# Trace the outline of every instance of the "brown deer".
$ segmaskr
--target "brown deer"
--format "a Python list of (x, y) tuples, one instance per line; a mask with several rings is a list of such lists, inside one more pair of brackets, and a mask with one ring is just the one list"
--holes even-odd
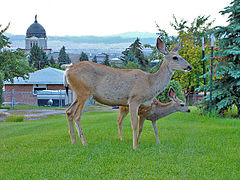
[[(151, 121), (152, 123), (156, 138), (158, 144), (159, 143), (160, 143), (156, 121), (161, 118), (169, 115), (177, 111), (189, 113), (190, 111), (184, 102), (178, 98), (177, 97), (174, 89), (171, 87), (169, 91), (169, 97), (172, 101), (168, 103), (160, 103), (157, 99), (153, 99), (151, 106), (140, 106), (138, 111), (139, 119), (139, 128), (137, 140), (139, 141), (139, 138), (142, 131), (144, 122), (146, 119)], [(119, 135), (120, 136), (120, 140), (123, 140), (122, 131), (122, 120), (125, 118), (129, 111), (129, 108), (126, 106), (120, 106), (119, 113), (119, 115), (117, 119)]]
[(192, 68), (187, 61), (186, 61), (177, 53), (180, 46), (180, 43), (174, 47), (172, 51), (168, 52), (163, 42), (158, 37), (157, 42), (157, 49), (165, 55), (164, 59), (158, 71), (153, 74), (142, 71), (138, 69), (117, 69), (87, 61), (83, 61), (70, 66), (66, 71), (64, 80), (66, 88), (69, 82), (72, 89), (76, 94), (77, 100), (72, 103), (66, 111), (70, 132), (69, 130), (72, 143), (76, 142), (75, 132), (74, 134), (73, 118), (75, 118), (76, 129), (83, 145), (87, 145), (81, 126), (81, 118), (84, 107), (89, 98), (92, 97), (100, 103), (112, 106), (129, 106), (133, 133), (133, 148), (137, 149), (137, 135), (138, 113), (138, 109), (140, 105), (150, 105), (154, 97), (164, 90), (168, 85), (174, 70), (190, 71)]

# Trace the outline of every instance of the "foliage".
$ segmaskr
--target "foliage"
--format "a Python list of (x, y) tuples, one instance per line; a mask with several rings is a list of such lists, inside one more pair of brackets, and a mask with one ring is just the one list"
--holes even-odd
[(116, 118), (119, 113), (115, 111), (109, 112), (88, 112), (83, 114), (81, 121), (84, 133), (88, 143), (87, 147), (82, 146), (80, 139), (77, 136), (77, 143), (71, 144), (65, 115), (49, 117), (35, 121), (26, 121), (23, 123), (0, 123), (0, 135), (1, 139), (0, 144), (0, 175), (1, 179), (26, 179), (26, 177), (37, 179), (149, 179), (200, 179), (239, 179), (239, 160), (240, 148), (238, 148), (240, 136), (240, 123), (239, 119), (222, 118), (210, 118), (207, 116), (199, 116), (199, 112), (191, 108), (191, 113), (186, 114), (182, 113), (175, 113), (167, 117), (161, 119), (156, 123), (159, 129), (161, 144), (156, 144), (156, 142), (151, 122), (145, 121), (143, 130), (140, 140), (139, 146), (137, 150), (132, 150), (132, 131), (130, 118), (129, 114), (123, 122), (123, 129), (124, 142), (119, 141), (116, 123)]
[[(9, 38), (6, 36), (4, 34), (9, 26), (9, 24), (7, 27), (1, 30), (0, 31), (0, 78), (0, 87), (1, 91), (0, 96), (0, 105), (1, 107), (2, 97), (2, 89), (3, 81), (10, 81), (12, 82), (14, 77), (20, 77), (24, 78), (24, 79), (28, 77), (28, 73), (32, 71), (32, 70), (29, 66), (29, 64), (25, 54), (20, 50), (12, 51), (4, 49), (5, 48), (9, 48), (10, 46)], [(1, 28), (1, 24), (0, 26)]]
[(109, 55), (107, 54), (105, 54), (105, 58), (103, 62), (102, 63), (103, 65), (110, 66), (109, 57)]
[(92, 62), (97, 63), (97, 57), (96, 54), (93, 58)]
[(185, 102), (185, 97), (184, 99), (182, 88), (179, 82), (175, 81), (176, 80), (171, 80), (169, 84), (166, 89), (157, 96), (157, 98), (160, 102), (165, 103), (169, 102), (172, 100), (169, 98), (169, 94), (168, 94), (170, 87), (173, 87), (175, 91), (178, 98)]
[(56, 64), (53, 56), (51, 56), (50, 61), (50, 65), (53, 66)]
[(0, 107), (2, 105), (3, 99), (3, 85), (4, 77), (3, 73), (0, 72)]
[(67, 53), (66, 52), (65, 46), (63, 46), (60, 51), (59, 54), (58, 59), (58, 63), (61, 64), (70, 64), (71, 62), (71, 61)]
[(45, 52), (36, 45), (33, 45), (33, 46), (30, 51), (29, 62), (30, 65), (34, 67), (34, 68), (38, 70), (42, 69), (47, 66), (49, 65), (48, 57), (47, 56)]
[(128, 62), (127, 64), (120, 67), (122, 69), (140, 69), (140, 65), (136, 63), (132, 62)]
[[(213, 64), (214, 70), (213, 95), (212, 97), (213, 101), (213, 105), (216, 109), (218, 113), (222, 114), (230, 108), (235, 104), (238, 110), (238, 117), (240, 117), (240, 42), (239, 38), (240, 34), (240, 24), (239, 26), (240, 18), (240, 0), (234, 0), (230, 5), (220, 12), (222, 15), (229, 14), (228, 19), (229, 24), (226, 26), (222, 26), (216, 27), (216, 30), (214, 32), (215, 36), (218, 40), (217, 43), (218, 51), (214, 54), (216, 57)], [(209, 94), (206, 98), (205, 105), (208, 109), (209, 98)], [(209, 85), (206, 89), (209, 90)], [(210, 76), (210, 73), (206, 74)]]
[(6, 122), (23, 122), (24, 118), (23, 116), (9, 116), (6, 118)]
[[(212, 31), (211, 26), (213, 22), (214, 21), (209, 21), (209, 17), (211, 16), (204, 17), (206, 16), (199, 16), (193, 20), (193, 22), (189, 24), (188, 26), (187, 21), (183, 20), (177, 21), (176, 17), (174, 15), (174, 23), (171, 24), (174, 29), (178, 31), (178, 36), (181, 40), (182, 45), (179, 51), (179, 55), (183, 57), (193, 68), (189, 73), (184, 72), (180, 71), (176, 71), (173, 77), (173, 79), (179, 81), (185, 92), (185, 93), (189, 93), (190, 92), (194, 93), (196, 88), (203, 84), (203, 79), (199, 77), (204, 74), (203, 73), (203, 65), (202, 56), (201, 37), (206, 37), (208, 32)], [(208, 54), (210, 50), (205, 44), (205, 53)], [(208, 65), (208, 62), (206, 62), (206, 65)]]
[(139, 38), (138, 38), (127, 48), (126, 49), (126, 50), (122, 52), (123, 56), (121, 57), (121, 61), (122, 59), (124, 65), (127, 65), (129, 61), (130, 62), (137, 63), (141, 66), (142, 69), (146, 69), (148, 65), (148, 61), (144, 58), (144, 55), (142, 51), (143, 49), (143, 45), (141, 43)]
[(79, 61), (88, 61), (89, 59), (88, 60), (88, 55), (86, 53), (82, 52), (79, 58)]

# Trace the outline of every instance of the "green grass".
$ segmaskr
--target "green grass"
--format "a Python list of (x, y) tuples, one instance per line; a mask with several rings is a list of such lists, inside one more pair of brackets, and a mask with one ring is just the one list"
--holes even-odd
[(239, 179), (240, 171), (240, 119), (216, 118), (209, 119), (207, 116), (199, 116), (197, 110), (189, 114), (176, 113), (157, 121), (161, 144), (157, 145), (150, 121), (145, 122), (139, 145), (137, 150), (132, 150), (132, 135), (131, 124), (128, 115), (123, 124), (123, 130), (124, 142), (119, 141), (116, 119), (117, 112), (92, 112), (84, 113), (82, 121), (82, 125), (88, 145), (87, 147), (83, 147), (79, 138), (76, 144), (71, 144), (68, 132), (68, 125), (65, 116), (56, 116), (34, 121), (25, 121), (21, 123), (0, 123), (0, 179)]
[(9, 116), (6, 118), (6, 122), (23, 122), (24, 121), (24, 117), (22, 116)]

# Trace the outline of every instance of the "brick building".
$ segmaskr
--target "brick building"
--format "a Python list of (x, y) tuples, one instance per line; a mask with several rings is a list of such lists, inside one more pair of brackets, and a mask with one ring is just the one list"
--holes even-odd
[(4, 82), (5, 96), (5, 104), (10, 104), (13, 100), (13, 96), (14, 98), (15, 104), (20, 105), (36, 105), (38, 104), (37, 97), (37, 91), (48, 90), (63, 90), (64, 94), (65, 93), (65, 89), (63, 80), (64, 72), (64, 71), (57, 69), (49, 67), (48, 68), (42, 69), (29, 74), (29, 79), (18, 78), (14, 78), (14, 79), (13, 83), (9, 82)]

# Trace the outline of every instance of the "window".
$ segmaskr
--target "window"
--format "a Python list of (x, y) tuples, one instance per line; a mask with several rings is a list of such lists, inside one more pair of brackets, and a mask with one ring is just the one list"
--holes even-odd
[(37, 93), (37, 91), (46, 90), (47, 89), (46, 85), (36, 84), (33, 86), (33, 94), (36, 95)]

